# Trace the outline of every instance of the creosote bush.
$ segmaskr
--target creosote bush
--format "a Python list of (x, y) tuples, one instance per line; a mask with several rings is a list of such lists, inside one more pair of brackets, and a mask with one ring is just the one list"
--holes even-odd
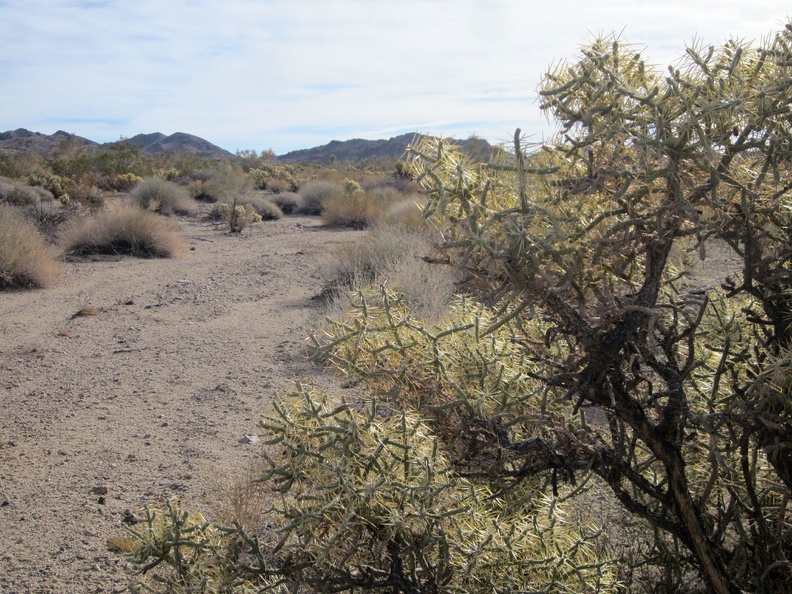
[(197, 205), (186, 189), (172, 182), (156, 177), (151, 177), (145, 179), (136, 186), (132, 193), (133, 201), (141, 208), (166, 215), (189, 215), (197, 212)]
[(0, 290), (38, 288), (48, 287), (54, 280), (59, 268), (56, 260), (50, 248), (32, 225), (26, 221), (17, 209), (7, 204), (0, 203)]
[(143, 258), (167, 258), (176, 256), (184, 247), (184, 243), (175, 226), (161, 215), (134, 206), (124, 206), (103, 210), (88, 218), (75, 221), (64, 229), (60, 237), (60, 242), (66, 252), (77, 255), (103, 254), (114, 255), (128, 255)]

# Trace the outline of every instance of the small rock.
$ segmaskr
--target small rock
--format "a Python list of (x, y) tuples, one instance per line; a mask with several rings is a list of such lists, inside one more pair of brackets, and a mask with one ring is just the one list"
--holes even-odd
[(260, 439), (257, 435), (249, 434), (244, 435), (239, 441), (239, 443), (244, 444), (254, 444), (259, 443)]

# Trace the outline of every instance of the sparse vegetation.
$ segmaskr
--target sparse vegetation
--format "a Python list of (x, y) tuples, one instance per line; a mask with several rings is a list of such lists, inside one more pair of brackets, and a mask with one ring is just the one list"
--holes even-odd
[(93, 216), (75, 221), (66, 227), (61, 234), (60, 242), (66, 252), (77, 255), (103, 254), (112, 255), (127, 255), (143, 258), (167, 258), (176, 256), (184, 247), (184, 243), (173, 224), (158, 214), (132, 206), (123, 206), (100, 211)]
[(158, 177), (149, 177), (140, 182), (132, 193), (133, 200), (141, 208), (166, 215), (191, 215), (197, 211), (197, 204), (183, 187)]
[(43, 288), (49, 286), (57, 276), (58, 264), (50, 248), (32, 225), (26, 221), (16, 208), (7, 204), (0, 203), (0, 290)]

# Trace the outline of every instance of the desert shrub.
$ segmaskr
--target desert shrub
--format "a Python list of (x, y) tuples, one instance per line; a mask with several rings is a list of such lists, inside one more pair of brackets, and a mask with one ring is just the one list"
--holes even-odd
[(344, 197), (344, 191), (341, 185), (333, 182), (321, 180), (312, 180), (300, 187), (299, 192), (302, 202), (300, 213), (312, 215), (320, 215), (325, 202), (330, 199), (339, 199)]
[(295, 191), (298, 187), (298, 183), (294, 175), (294, 171), (292, 167), (275, 162), (264, 162), (259, 164), (258, 168), (250, 169), (248, 173), (255, 189), (271, 191), (277, 193), (287, 191)]
[(404, 200), (405, 196), (402, 193), (392, 186), (377, 186), (367, 190), (368, 194), (376, 201), (386, 206), (399, 201)]
[(142, 208), (166, 215), (178, 214), (183, 215), (189, 215), (197, 212), (197, 204), (190, 196), (186, 189), (172, 182), (156, 177), (151, 177), (143, 180), (132, 192), (132, 197), (135, 203)]
[(55, 174), (43, 173), (33, 173), (28, 176), (27, 181), (27, 185), (32, 186), (41, 187), (51, 193), (56, 198), (64, 202), (69, 202), (69, 192), (72, 190), (74, 183), (73, 181)]
[(361, 191), (339, 196), (333, 196), (325, 199), (322, 203), (321, 217), (324, 224), (330, 226), (337, 226), (357, 228), (364, 228), (374, 223), (383, 211), (383, 205), (371, 198), (371, 196)]
[(110, 184), (112, 188), (120, 192), (129, 192), (142, 182), (143, 178), (133, 173), (124, 173), (115, 176), (111, 179)]
[(0, 176), (2, 176), (17, 180), (21, 180), (25, 179), (40, 168), (40, 156), (31, 153), (25, 154), (0, 154)]
[(35, 288), (43, 288), (51, 284), (58, 272), (57, 262), (49, 247), (31, 224), (27, 222), (14, 206), (0, 203), (0, 290)]
[(173, 224), (158, 214), (133, 206), (123, 206), (101, 211), (90, 217), (75, 221), (64, 229), (60, 237), (60, 242), (66, 252), (77, 255), (103, 254), (120, 255), (128, 255), (143, 258), (164, 258), (176, 256), (183, 248), (184, 243)]
[(283, 192), (271, 195), (269, 199), (279, 207), (284, 215), (296, 214), (302, 210), (302, 198), (299, 193), (291, 192)]
[(293, 192), (296, 188), (296, 184), (283, 179), (271, 179), (267, 181), (264, 189), (268, 191), (276, 194), (286, 192)]
[(283, 212), (277, 204), (271, 200), (269, 196), (265, 196), (254, 194), (242, 197), (242, 202), (251, 205), (263, 221), (274, 220), (278, 220), (283, 216)]
[(392, 226), (394, 225), (418, 229), (426, 228), (428, 224), (424, 214), (425, 196), (417, 194), (395, 201), (389, 202), (388, 206), (380, 216), (377, 222), (379, 226)]
[(242, 230), (253, 224), (260, 222), (263, 218), (256, 211), (255, 207), (251, 203), (237, 202), (225, 203), (218, 204), (215, 210), (219, 218), (227, 223), (232, 233), (241, 233)]
[(104, 194), (97, 186), (78, 183), (73, 185), (69, 196), (71, 201), (87, 207), (96, 208), (103, 206), (105, 201)]
[(31, 205), (43, 195), (48, 195), (52, 198), (52, 195), (42, 188), (35, 188), (30, 186), (17, 184), (11, 184), (0, 182), (0, 202), (12, 205), (22, 206)]
[(207, 180), (194, 180), (188, 185), (188, 189), (193, 197), (198, 200), (213, 203), (219, 202), (228, 203), (238, 200), (243, 196), (249, 193), (251, 184), (241, 170), (227, 164), (218, 164), (211, 172)]
[(398, 289), (419, 318), (432, 320), (442, 317), (446, 306), (451, 299), (455, 288), (456, 272), (449, 267), (435, 262), (436, 249), (433, 237), (426, 228), (416, 229), (394, 225), (370, 230), (359, 242), (339, 248), (335, 254), (335, 258), (326, 271), (327, 279), (321, 294), (328, 302), (328, 310), (338, 312), (348, 309), (353, 295), (371, 285), (384, 283)]
[(60, 201), (55, 200), (50, 196), (48, 197), (40, 197), (23, 209), (23, 213), (48, 240), (53, 242), (56, 240), (60, 227), (73, 217), (78, 216), (79, 210), (72, 207), (63, 205)]

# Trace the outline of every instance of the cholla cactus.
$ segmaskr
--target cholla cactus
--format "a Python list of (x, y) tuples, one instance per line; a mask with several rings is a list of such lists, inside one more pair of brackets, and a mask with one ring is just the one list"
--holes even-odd
[(232, 233), (239, 233), (245, 228), (262, 220), (261, 216), (252, 204), (240, 204), (235, 202), (231, 204), (224, 203), (219, 205), (217, 210), (220, 215), (228, 224)]

